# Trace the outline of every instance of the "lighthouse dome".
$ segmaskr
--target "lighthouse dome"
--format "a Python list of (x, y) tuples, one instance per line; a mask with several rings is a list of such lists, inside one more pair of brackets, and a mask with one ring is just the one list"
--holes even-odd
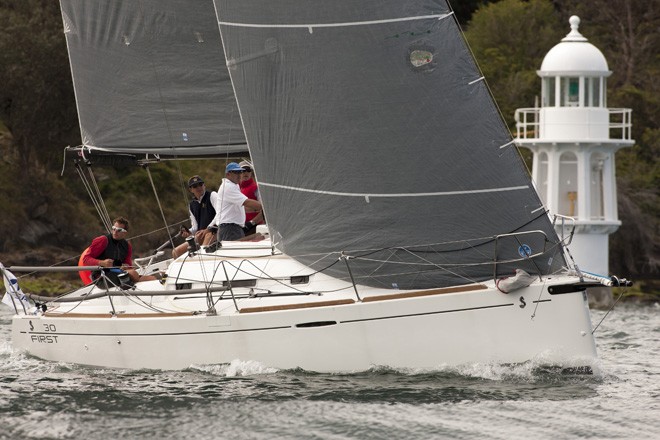
[(558, 44), (553, 47), (546, 55), (542, 63), (541, 68), (537, 73), (541, 76), (552, 76), (566, 74), (574, 75), (595, 76), (607, 77), (613, 72), (609, 71), (607, 62), (602, 52), (587, 40), (578, 30), (580, 19), (576, 16), (572, 16), (569, 20), (571, 27), (571, 32)]

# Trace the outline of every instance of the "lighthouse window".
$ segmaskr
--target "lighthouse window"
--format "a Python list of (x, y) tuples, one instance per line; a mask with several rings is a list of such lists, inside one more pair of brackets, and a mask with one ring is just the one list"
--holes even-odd
[(548, 158), (547, 153), (543, 152), (538, 155), (538, 174), (537, 181), (535, 182), (541, 199), (544, 205), (548, 206)]
[(591, 107), (600, 107), (600, 78), (596, 77), (591, 78), (586, 78), (585, 97), (586, 106)]
[(604, 209), (604, 170), (607, 157), (604, 155), (599, 153), (595, 153), (591, 155), (590, 164), (590, 215), (591, 219), (600, 220), (605, 220)]
[(579, 78), (575, 77), (576, 78), (561, 78), (561, 106), (579, 106)]
[(555, 77), (547, 77), (543, 79), (542, 86), (542, 107), (551, 107), (556, 105), (555, 96), (556, 96), (555, 91)]
[(578, 163), (577, 156), (572, 152), (563, 152), (560, 157), (559, 178), (559, 206), (558, 212), (563, 215), (574, 217), (578, 216), (578, 204), (577, 167)]

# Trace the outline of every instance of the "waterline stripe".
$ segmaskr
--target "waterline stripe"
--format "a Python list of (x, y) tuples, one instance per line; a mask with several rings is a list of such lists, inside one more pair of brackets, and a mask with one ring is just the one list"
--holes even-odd
[(350, 197), (362, 197), (366, 198), (371, 197), (418, 197), (441, 196), (472, 194), (500, 192), (529, 189), (529, 185), (510, 187), (460, 191), (435, 192), (423, 193), (398, 193), (382, 194), (360, 193), (353, 193), (329, 191), (317, 190), (274, 184), (263, 182), (259, 182), (259, 185), (276, 188), (302, 192)]
[(445, 14), (438, 14), (390, 19), (376, 20), (356, 22), (334, 23), (301, 24), (267, 24), (243, 23), (219, 21), (218, 23), (221, 25), (239, 27), (268, 28), (311, 28), (334, 27), (360, 26), (365, 25), (388, 23), (410, 21), (421, 20), (435, 18), (441, 20), (454, 14), (453, 10), (452, 12)]

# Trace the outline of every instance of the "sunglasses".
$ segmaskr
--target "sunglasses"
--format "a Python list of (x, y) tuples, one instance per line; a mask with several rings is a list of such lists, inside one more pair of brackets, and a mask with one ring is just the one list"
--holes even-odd
[(248, 168), (246, 168), (245, 167), (244, 172), (252, 172), (252, 169)]
[(240, 174), (244, 172), (245, 171), (230, 171), (230, 173), (236, 174)]
[(191, 188), (196, 188), (200, 187), (204, 185), (204, 183), (197, 183), (192, 185), (191, 184)]
[(112, 225), (112, 230), (115, 231), (123, 233), (123, 232), (127, 232), (127, 229), (119, 227), (113, 226)]

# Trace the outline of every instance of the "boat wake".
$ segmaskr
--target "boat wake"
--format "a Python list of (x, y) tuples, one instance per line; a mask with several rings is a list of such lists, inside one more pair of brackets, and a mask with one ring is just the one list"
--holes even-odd
[(275, 368), (269, 367), (257, 361), (244, 361), (237, 359), (228, 364), (210, 365), (194, 365), (190, 367), (191, 370), (203, 372), (222, 377), (242, 377), (276, 373), (281, 370)]

